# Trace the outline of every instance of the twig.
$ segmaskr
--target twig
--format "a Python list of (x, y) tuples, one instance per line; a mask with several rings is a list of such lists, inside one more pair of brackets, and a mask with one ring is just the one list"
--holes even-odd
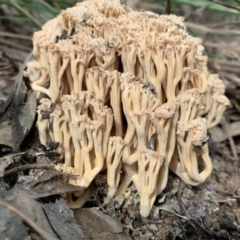
[(2, 46), (3, 44), (8, 46), (11, 47), (25, 51), (26, 51), (30, 52), (32, 48), (31, 46), (27, 46), (25, 42), (24, 44), (17, 43), (16, 38), (15, 41), (12, 41), (8, 39), (1, 39), (0, 37), (0, 42)]
[(209, 24), (208, 27), (214, 27), (212, 28), (217, 27), (221, 27), (227, 25), (240, 25), (240, 21), (228, 21), (224, 22), (217, 23), (211, 24)]
[(239, 178), (238, 174), (237, 161), (239, 160), (235, 144), (233, 139), (230, 133), (226, 118), (225, 117), (224, 115), (222, 118), (222, 124), (224, 128), (228, 138), (230, 145), (231, 150), (235, 161), (234, 160), (235, 173), (236, 177), (235, 186), (232, 191), (233, 195), (237, 189), (239, 185)]
[(222, 124), (229, 141), (231, 150), (234, 158), (236, 162), (237, 161), (239, 160), (235, 145), (234, 141), (230, 133), (229, 129), (225, 116), (223, 116), (222, 119)]
[(235, 202), (238, 200), (236, 199), (224, 199), (220, 200), (216, 200), (218, 204), (219, 203), (222, 203)]
[(240, 61), (236, 61), (234, 60), (230, 61), (226, 59), (219, 59), (218, 58), (217, 63), (220, 64), (227, 66), (235, 67), (239, 68), (240, 64)]
[(22, 62), (23, 58), (24, 60), (28, 54), (27, 52), (20, 50), (9, 47), (8, 47), (5, 45), (0, 45), (0, 50), (3, 51), (8, 52), (8, 53), (16, 55), (15, 59), (21, 62)]
[(8, 37), (14, 38), (23, 39), (31, 41), (32, 39), (30, 36), (18, 34), (12, 33), (10, 32), (0, 31), (0, 36), (3, 37), (3, 36)]
[[(238, 112), (240, 113), (240, 106), (237, 100), (238, 99), (232, 98), (230, 100)], [(238, 152), (238, 151), (237, 150), (237, 152)]]
[[(223, 71), (220, 71), (218, 72), (221, 77), (221, 78), (225, 79), (229, 79), (230, 81), (234, 81), (238, 83), (240, 82), (240, 78), (235, 75), (236, 74), (227, 73)], [(240, 98), (238, 96), (234, 96), (238, 99)]]
[(229, 72), (233, 73), (240, 74), (240, 70), (239, 67), (234, 67), (228, 66), (221, 64), (219, 64), (222, 71)]
[(188, 219), (189, 221), (190, 219), (190, 217), (183, 204), (181, 199), (181, 195), (183, 190), (184, 184), (183, 185), (182, 181), (180, 181), (178, 186), (177, 197), (178, 202), (180, 210), (181, 210), (181, 213), (185, 215)]
[(144, 1), (140, 2), (138, 7), (140, 8), (138, 9), (145, 9), (143, 10), (148, 9), (156, 10), (156, 9), (164, 11), (165, 10), (165, 6), (161, 5), (160, 2), (154, 3), (156, 2), (147, 2)]
[(14, 173), (27, 170), (36, 169), (46, 169), (53, 168), (54, 165), (52, 164), (46, 163), (48, 164), (42, 164), (36, 163), (38, 164), (30, 164), (24, 165), (17, 167), (11, 169), (4, 172), (4, 177)]
[(33, 229), (44, 239), (48, 240), (49, 238), (48, 234), (50, 234), (51, 233), (46, 234), (46, 232), (36, 225), (36, 223), (34, 222), (29, 218), (21, 212), (16, 208), (10, 205), (6, 202), (0, 200), (0, 206), (6, 208), (6, 209), (20, 217), (23, 221)]
[(26, 152), (20, 152), (18, 153), (10, 154), (4, 157), (2, 157), (1, 156), (0, 161), (8, 160), (6, 159), (17, 157), (23, 156), (25, 153)]
[(19, 69), (19, 68), (15, 61), (9, 56), (4, 52), (2, 52), (2, 56), (3, 56), (9, 60), (9, 61), (13, 66), (16, 71), (20, 70)]
[(222, 28), (220, 29), (211, 28), (198, 24), (190, 22), (185, 22), (185, 24), (188, 28), (192, 28), (200, 30), (205, 32), (221, 34), (235, 34), (240, 35), (240, 31), (239, 30), (223, 29)]
[(182, 201), (181, 196), (184, 185), (182, 181), (179, 184), (178, 188), (177, 197), (178, 202), (180, 209), (182, 213), (183, 214), (187, 217), (192, 226), (197, 226), (205, 232), (208, 236), (213, 237), (214, 237), (212, 233), (202, 226), (199, 222), (192, 218), (191, 217), (188, 213)]
[(165, 14), (170, 15), (171, 13), (171, 0), (166, 0), (166, 5)]
[(145, 226), (150, 233), (153, 233), (151, 234), (155, 237), (153, 238), (157, 237), (156, 234), (156, 232), (151, 228), (150, 228), (148, 223), (146, 219), (142, 217), (143, 218), (141, 218)]
[(235, 53), (239, 53), (240, 51), (236, 48), (237, 47), (228, 43), (224, 43), (224, 44), (217, 42), (219, 43), (215, 43), (208, 41), (209, 42), (204, 42), (204, 45), (209, 47), (218, 48), (226, 50), (231, 50), (235, 52)]

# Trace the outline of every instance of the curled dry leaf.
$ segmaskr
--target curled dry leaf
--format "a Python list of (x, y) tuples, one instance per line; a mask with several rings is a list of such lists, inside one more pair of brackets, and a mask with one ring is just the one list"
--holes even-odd
[(32, 127), (35, 118), (36, 112), (36, 94), (27, 88), (24, 81), (21, 72), (16, 83), (15, 92), (10, 95), (9, 98), (3, 106), (1, 106), (0, 113), (0, 144), (11, 147), (14, 150), (18, 150), (22, 142)]

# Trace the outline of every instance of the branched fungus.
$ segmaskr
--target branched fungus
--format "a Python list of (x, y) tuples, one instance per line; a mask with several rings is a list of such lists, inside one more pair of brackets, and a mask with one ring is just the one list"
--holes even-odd
[[(124, 193), (131, 183), (135, 185), (140, 197), (140, 212), (145, 218), (149, 215), (157, 195), (167, 186), (169, 169), (189, 184), (197, 185), (205, 181), (211, 172), (212, 166), (206, 141), (208, 128), (215, 126), (219, 121), (229, 101), (224, 95), (225, 86), (217, 75), (209, 74), (207, 68), (207, 57), (203, 55), (203, 47), (200, 39), (192, 37), (188, 34), (182, 18), (172, 15), (159, 15), (149, 12), (140, 12), (134, 11), (120, 0), (86, 0), (73, 7), (62, 11), (58, 17), (47, 22), (33, 37), (33, 54), (36, 60), (29, 62), (24, 75), (30, 79), (33, 89), (41, 99), (38, 108), (38, 119), (37, 124), (41, 143), (60, 142), (56, 150), (60, 155), (56, 168), (60, 171), (73, 174), (64, 176), (62, 180), (83, 187), (82, 191), (70, 193), (63, 196), (71, 207), (81, 207), (92, 193), (94, 179), (100, 174), (106, 173), (108, 185), (108, 199)], [(204, 170), (198, 170), (201, 163)]]
[[(212, 165), (211, 160), (208, 154), (208, 147), (203, 140), (207, 137), (206, 119), (202, 118), (197, 118), (194, 120), (192, 120), (185, 122), (178, 121), (177, 134), (177, 157), (173, 157), (170, 165), (170, 169), (182, 178), (186, 183), (193, 185), (197, 185), (205, 181), (210, 174), (212, 170)], [(203, 162), (205, 166), (204, 170), (199, 173), (199, 163)]]

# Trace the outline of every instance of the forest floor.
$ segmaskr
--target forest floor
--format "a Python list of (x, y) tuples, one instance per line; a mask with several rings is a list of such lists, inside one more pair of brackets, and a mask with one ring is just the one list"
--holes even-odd
[[(21, 77), (21, 73), (25, 66), (24, 63), (32, 49), (31, 40), (31, 33), (37, 29), (30, 24), (22, 25), (6, 18), (1, 20), (0, 31), (0, 196), (0, 240), (7, 236), (11, 239), (29, 239), (30, 234), (32, 239), (131, 239), (154, 239), (158, 240), (187, 239), (240, 239), (240, 175), (239, 171), (240, 137), (240, 52), (239, 9), (226, 7), (228, 16), (221, 11), (214, 14), (206, 7), (192, 9), (188, 6), (180, 5), (177, 13), (183, 15), (186, 19), (186, 24), (190, 33), (202, 38), (206, 53), (209, 57), (209, 68), (212, 73), (217, 73), (226, 85), (226, 94), (232, 103), (225, 113), (220, 124), (209, 131), (210, 138), (209, 145), (210, 154), (213, 164), (213, 172), (206, 182), (197, 187), (193, 187), (185, 184), (175, 175), (170, 173), (168, 185), (160, 196), (156, 200), (150, 216), (146, 218), (142, 218), (139, 212), (139, 199), (136, 189), (131, 185), (129, 198), (120, 197), (114, 198), (111, 202), (105, 203), (104, 198), (106, 190), (106, 177), (100, 176), (95, 183), (97, 190), (92, 198), (79, 210), (70, 210), (63, 200), (57, 196), (68, 191), (76, 191), (80, 189), (63, 185), (56, 190), (59, 185), (56, 172), (50, 169), (44, 159), (51, 155), (51, 150), (41, 149), (36, 150), (39, 143), (36, 129), (33, 125), (30, 131), (25, 130), (34, 122), (36, 101), (29, 93), (27, 82), (16, 84)], [(30, 174), (31, 168), (35, 162), (35, 157), (39, 150), (42, 155), (43, 161), (39, 168), (46, 169), (46, 174), (33, 181)], [(164, 11), (153, 1), (149, 2), (142, 2), (137, 7), (159, 12)], [(4, 15), (17, 14), (13, 10), (1, 7), (0, 14)], [(24, 102), (23, 106), (16, 110), (19, 101)], [(28, 103), (23, 101), (28, 95)], [(17, 147), (20, 151), (12, 152)], [(14, 130), (14, 134), (8, 133)], [(64, 213), (64, 218), (60, 213)]]

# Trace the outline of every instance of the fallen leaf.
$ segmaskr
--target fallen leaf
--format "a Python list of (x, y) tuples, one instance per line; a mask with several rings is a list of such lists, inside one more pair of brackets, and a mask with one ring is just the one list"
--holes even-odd
[(47, 239), (55, 240), (59, 239), (54, 232), (49, 224), (48, 220), (42, 208), (42, 204), (30, 198), (23, 194), (18, 194), (13, 196), (6, 199), (5, 198), (5, 202), (14, 207), (21, 213), (28, 217), (30, 219), (43, 231), (44, 231), (44, 235), (47, 236)]
[(187, 220), (189, 219), (185, 216), (180, 214), (182, 213), (181, 212), (179, 206), (177, 205), (173, 202), (169, 202), (171, 201), (167, 202), (166, 202), (162, 204), (159, 206), (158, 207), (159, 210), (163, 210), (171, 213), (177, 216), (186, 220)]
[(36, 96), (33, 92), (28, 95), (26, 86), (22, 80), (20, 80), (13, 99), (7, 108), (5, 112), (0, 115), (0, 133), (1, 131), (0, 140), (0, 144), (11, 147), (14, 151), (18, 150), (23, 140), (27, 134), (30, 130), (34, 121), (36, 113)]
[(97, 209), (95, 208), (85, 209), (87, 208), (84, 208), (80, 209), (75, 209), (73, 210), (75, 218), (81, 227), (82, 230), (84, 234), (85, 239), (111, 240), (115, 239), (116, 240), (130, 240), (131, 238), (125, 234), (123, 232), (123, 227), (119, 221), (103, 213)]
[(32, 90), (28, 90), (23, 79), (23, 71), (26, 65), (27, 61), (31, 58), (32, 54), (29, 55), (22, 67), (17, 79), (16, 82), (15, 92), (11, 94), (5, 104), (1, 106), (0, 111), (0, 133), (1, 131), (0, 140), (0, 144), (5, 146), (9, 146), (11, 148), (15, 151), (18, 150), (23, 140), (32, 127), (35, 118), (36, 112), (36, 95)]
[(25, 240), (29, 239), (28, 237), (27, 230), (26, 226), (23, 224), (22, 219), (6, 209), (0, 207), (0, 233), (1, 239), (20, 239)]
[(217, 239), (228, 240), (230, 239), (230, 236), (228, 232), (224, 229), (217, 231), (213, 233), (217, 238)]
[(54, 203), (49, 203), (44, 205), (43, 207), (48, 219), (50, 224), (55, 231), (57, 233), (61, 240), (78, 240), (85, 239), (83, 235), (83, 233), (80, 227), (77, 223), (74, 217), (73, 212), (69, 208), (63, 199), (59, 199), (61, 200), (56, 200), (56, 202)]
[(16, 184), (15, 185), (11, 190), (12, 194), (20, 193), (20, 192), (34, 199), (38, 199), (66, 193), (83, 190), (84, 188), (79, 186), (73, 185), (62, 181), (56, 176), (59, 176), (63, 174), (59, 172), (54, 169), (47, 169), (49, 170), (45, 170), (40, 173), (36, 173), (37, 176), (33, 181), (23, 182)]

